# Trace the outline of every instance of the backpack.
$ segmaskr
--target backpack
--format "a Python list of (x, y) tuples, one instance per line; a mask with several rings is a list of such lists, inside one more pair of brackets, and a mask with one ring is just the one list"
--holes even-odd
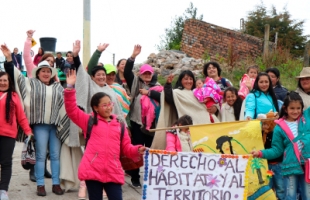
[(226, 78), (221, 78), (221, 83), (224, 88), (228, 87), (227, 86), (226, 82)]
[[(120, 149), (120, 161), (123, 169), (126, 170), (130, 170), (140, 168), (142, 165), (143, 167), (143, 158), (141, 154), (138, 162), (134, 162), (132, 159), (128, 158), (124, 155), (123, 156)], [(92, 127), (93, 127), (93, 118), (94, 117), (90, 116), (88, 121), (87, 130), (85, 141), (85, 151), (89, 139), (90, 139)], [(125, 125), (124, 122), (120, 122), (121, 126), (120, 146), (121, 149), (121, 147), (122, 142), (124, 135), (125, 129)]]

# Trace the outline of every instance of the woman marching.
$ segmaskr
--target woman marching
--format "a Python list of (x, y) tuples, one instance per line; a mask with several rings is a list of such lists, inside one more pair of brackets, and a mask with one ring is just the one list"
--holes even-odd
[[(24, 106), (29, 123), (32, 127), (36, 144), (36, 156), (35, 173), (37, 185), (37, 196), (46, 196), (45, 185), (44, 180), (45, 164), (47, 149), (49, 147), (52, 175), (52, 192), (58, 195), (62, 195), (63, 191), (60, 187), (60, 181), (59, 177), (60, 169), (60, 164), (59, 160), (61, 143), (69, 136), (69, 120), (65, 112), (63, 96), (63, 87), (57, 82), (55, 82), (53, 78), (57, 73), (56, 69), (51, 67), (47, 60), (39, 63), (38, 67), (32, 70), (32, 78), (27, 78), (22, 75), (21, 72), (12, 65), (6, 65), (5, 68), (6, 72), (14, 79), (14, 84)], [(1, 48), (5, 56), (8, 57), (11, 53), (6, 45), (2, 45)]]
[[(23, 107), (17, 93), (15, 91), (14, 84), (6, 72), (0, 72), (0, 109), (3, 113), (0, 113), (0, 122), (1, 126), (0, 137), (0, 156), (1, 176), (0, 185), (0, 200), (10, 200), (7, 193), (12, 173), (12, 157), (15, 145), (18, 130), (17, 129), (17, 125), (21, 126), (26, 135), (32, 135), (32, 131), (30, 127), (26, 116), (24, 112)], [(5, 66), (9, 65), (14, 67), (12, 60), (11, 54), (6, 54), (7, 58)], [(5, 49), (0, 48), (5, 54)]]

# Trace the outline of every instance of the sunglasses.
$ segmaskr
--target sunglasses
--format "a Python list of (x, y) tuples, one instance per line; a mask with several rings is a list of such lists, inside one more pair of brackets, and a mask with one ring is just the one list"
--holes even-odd
[(109, 102), (111, 103), (101, 105), (98, 107), (103, 107), (101, 108), (106, 109), (114, 106), (114, 103), (113, 102)]

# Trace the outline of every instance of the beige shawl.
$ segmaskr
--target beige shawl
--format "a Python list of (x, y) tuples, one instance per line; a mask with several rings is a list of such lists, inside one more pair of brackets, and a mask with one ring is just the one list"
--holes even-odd
[[(227, 103), (223, 103), (221, 109), (221, 122), (231, 122), (236, 121), (234, 114), (234, 110), (232, 106), (228, 105)], [(245, 101), (243, 101), (240, 113), (239, 118), (240, 121), (245, 120), (244, 117), (245, 105)]]
[(309, 95), (302, 90), (302, 89), (298, 87), (296, 90), (297, 94), (298, 92), (301, 97), (303, 101), (304, 105), (304, 110), (306, 110), (309, 106), (310, 108), (310, 95)]
[[(187, 115), (192, 116), (193, 123), (194, 125), (201, 124), (210, 124), (210, 117), (208, 112), (207, 112), (205, 104), (201, 104), (194, 96), (192, 91), (184, 89), (183, 90), (177, 89), (173, 89), (173, 95), (174, 101), (177, 111), (171, 106), (165, 102), (164, 91), (161, 95), (161, 109), (158, 121), (157, 128), (171, 127), (173, 123), (177, 120), (177, 116), (182, 117), (180, 116)], [(166, 147), (166, 131), (164, 130), (162, 131), (156, 131), (153, 142), (151, 148), (154, 149), (159, 149), (164, 150)], [(218, 118), (214, 115), (212, 115), (215, 122), (219, 122)]]

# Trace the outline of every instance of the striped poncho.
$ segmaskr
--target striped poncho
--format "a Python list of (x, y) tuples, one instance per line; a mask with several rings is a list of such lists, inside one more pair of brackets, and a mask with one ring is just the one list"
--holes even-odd
[(127, 94), (125, 89), (119, 84), (118, 83), (114, 83), (111, 85), (109, 85), (114, 91), (116, 94), (117, 98), (119, 102), (123, 113), (125, 118), (128, 114), (129, 112), (130, 98)]
[[(63, 143), (69, 135), (69, 129), (70, 121), (66, 113), (64, 105), (63, 91), (63, 87), (57, 82), (47, 85), (43, 83), (37, 78), (27, 78), (22, 75), (18, 69), (14, 67), (14, 82), (16, 90), (23, 104), (26, 115), (30, 124), (55, 124), (57, 127), (57, 136), (60, 140)], [(19, 130), (18, 139), (23, 140), (23, 135)]]

